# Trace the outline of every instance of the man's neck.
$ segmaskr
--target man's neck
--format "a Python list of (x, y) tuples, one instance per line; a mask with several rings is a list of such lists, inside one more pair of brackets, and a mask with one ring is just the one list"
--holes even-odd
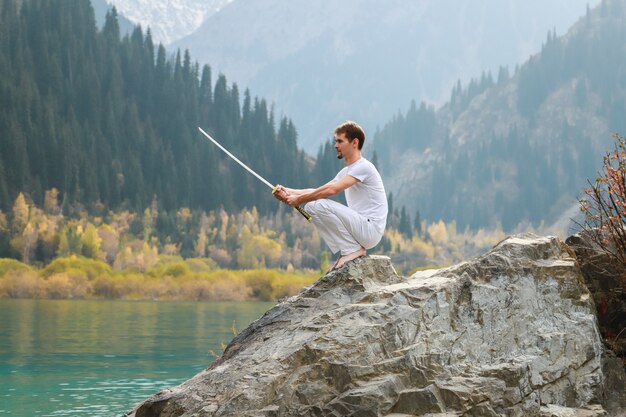
[(344, 158), (346, 165), (350, 165), (355, 162), (359, 160), (361, 157), (361, 152), (359, 151), (357, 152), (356, 152), (348, 158), (349, 157)]

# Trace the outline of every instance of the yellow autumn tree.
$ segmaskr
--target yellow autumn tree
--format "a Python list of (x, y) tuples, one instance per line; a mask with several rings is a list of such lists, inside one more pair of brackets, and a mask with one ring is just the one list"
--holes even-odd
[(82, 255), (88, 258), (104, 260), (106, 255), (101, 251), (101, 246), (102, 240), (100, 237), (96, 228), (93, 224), (89, 223), (80, 237), (82, 249)]
[(4, 234), (4, 233), (8, 232), (8, 226), (9, 226), (6, 215), (0, 209), (0, 234)]
[(207, 235), (210, 228), (210, 223), (209, 225), (210, 218), (203, 212), (201, 216), (198, 234), (196, 242), (194, 246), (194, 252), (196, 257), (201, 258), (205, 257), (208, 243), (209, 240)]
[(275, 264), (280, 258), (282, 246), (277, 242), (264, 235), (256, 235), (252, 234), (248, 226), (243, 226), (239, 238), (239, 248), (237, 251), (237, 262), (240, 268), (265, 268), (268, 263)]
[(14, 203), (12, 210), (13, 215), (12, 226), (13, 231), (14, 235), (21, 235), (28, 222), (29, 218), (30, 209), (22, 192), (20, 192), (17, 197)]
[(45, 192), (44, 201), (44, 209), (46, 213), (51, 214), (58, 214), (59, 212), (58, 197), (59, 193), (57, 189), (53, 187), (49, 190)]
[(188, 208), (184, 207), (178, 210), (176, 214), (177, 225), (180, 231), (185, 230), (185, 229), (187, 225), (192, 216), (191, 212)]
[(10, 242), (11, 247), (15, 250), (19, 252), (23, 263), (30, 264), (30, 256), (34, 249), (38, 239), (38, 232), (37, 228), (33, 226), (31, 222), (27, 222), (27, 223), (22, 232), (22, 233), (12, 238)]
[(59, 227), (62, 221), (62, 216), (59, 215), (47, 214), (40, 210), (36, 210), (39, 212), (38, 217), (37, 229), (38, 231), (40, 244), (44, 258), (44, 261), (49, 261), (55, 257), (59, 242)]
[(143, 239), (147, 242), (152, 234), (153, 230), (153, 217), (150, 208), (146, 208), (144, 211), (142, 219), (143, 233)]
[(119, 235), (114, 228), (107, 224), (103, 224), (98, 227), (97, 232), (101, 240), (100, 245), (100, 250), (104, 253), (104, 258), (108, 264), (112, 264), (114, 261), (118, 251), (120, 242)]
[(81, 236), (83, 232), (83, 229), (81, 225), (75, 221), (71, 221), (66, 224), (61, 231), (59, 237), (59, 244), (57, 250), (57, 255), (60, 257), (67, 256), (71, 254), (82, 254), (82, 243)]
[(432, 241), (436, 244), (440, 244), (442, 245), (447, 243), (449, 238), (448, 228), (447, 228), (445, 223), (441, 219), (439, 222), (431, 224), (428, 228), (428, 232), (431, 237)]

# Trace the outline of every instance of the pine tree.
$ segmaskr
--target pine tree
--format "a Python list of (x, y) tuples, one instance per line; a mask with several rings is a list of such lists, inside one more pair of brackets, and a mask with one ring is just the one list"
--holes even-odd
[(412, 230), (411, 226), (410, 217), (407, 213), (406, 211), (406, 207), (403, 205), (401, 209), (400, 216), (400, 220), (398, 228), (399, 230), (405, 237), (410, 238), (412, 237)]
[(421, 217), (420, 212), (418, 209), (415, 214), (414, 220), (414, 224), (413, 228), (415, 232), (416, 232), (418, 237), (422, 237), (422, 221)]

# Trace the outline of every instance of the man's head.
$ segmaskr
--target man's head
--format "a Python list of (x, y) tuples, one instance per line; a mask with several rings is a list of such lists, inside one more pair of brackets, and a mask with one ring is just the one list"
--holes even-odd
[(355, 139), (358, 140), (358, 150), (361, 150), (365, 141), (365, 133), (361, 126), (356, 123), (352, 121), (346, 121), (335, 128), (334, 135), (339, 135), (343, 134), (347, 138), (349, 142), (353, 142)]

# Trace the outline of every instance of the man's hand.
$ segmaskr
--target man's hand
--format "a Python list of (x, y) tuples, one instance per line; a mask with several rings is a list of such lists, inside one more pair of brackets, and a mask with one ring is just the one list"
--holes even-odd
[(284, 203), (287, 203), (287, 198), (289, 194), (285, 188), (281, 185), (277, 185), (276, 189), (277, 190), (273, 191), (273, 195), (280, 201)]
[(296, 192), (290, 193), (286, 188), (281, 185), (277, 185), (275, 191), (273, 191), (273, 195), (280, 201), (293, 207), (300, 205), (299, 201), (300, 197)]
[(300, 196), (298, 195), (292, 194), (288, 194), (285, 199), (284, 202), (292, 207), (295, 207), (300, 205)]

